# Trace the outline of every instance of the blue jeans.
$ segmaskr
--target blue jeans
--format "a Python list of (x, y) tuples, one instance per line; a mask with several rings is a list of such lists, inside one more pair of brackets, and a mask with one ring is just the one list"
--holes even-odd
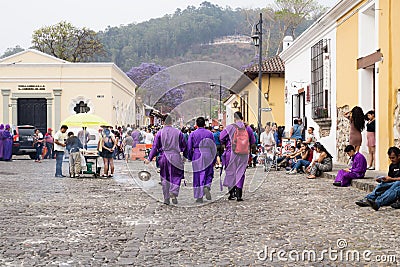
[(45, 156), (44, 155), (44, 159), (53, 159), (53, 143), (46, 143), (47, 152)]
[(36, 149), (35, 161), (36, 160), (40, 160), (41, 158), (39, 157), (41, 157), (43, 145), (38, 143), (36, 145), (35, 143)]
[(387, 206), (395, 202), (400, 195), (400, 181), (395, 181), (397, 182), (380, 183), (376, 186), (372, 193), (368, 194), (366, 198), (374, 200), (378, 206), (379, 207), (383, 206)]
[(310, 162), (306, 160), (300, 159), (302, 160), (298, 160), (295, 164), (293, 168), (297, 170), (298, 171), (300, 170), (303, 165), (306, 169), (310, 164)]
[(55, 151), (56, 157), (56, 175), (55, 173), (56, 177), (58, 175), (62, 175), (62, 165), (64, 154), (64, 152), (62, 151)]

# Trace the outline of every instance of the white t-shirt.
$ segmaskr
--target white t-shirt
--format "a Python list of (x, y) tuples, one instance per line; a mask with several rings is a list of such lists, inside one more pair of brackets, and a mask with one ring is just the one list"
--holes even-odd
[(316, 141), (316, 138), (314, 133), (309, 134), (308, 131), (305, 135), (305, 141), (308, 141), (309, 138), (311, 138), (311, 142), (308, 144), (311, 148), (313, 146)]
[[(65, 144), (65, 140), (67, 139), (67, 133), (62, 133), (61, 131), (57, 131), (57, 132), (54, 136), (54, 140), (57, 140), (59, 143), (64, 144)], [(54, 142), (54, 150), (57, 151), (65, 152), (65, 147), (59, 145)]]
[(154, 139), (154, 135), (151, 133), (145, 133), (145, 144), (153, 144)]
[(260, 139), (260, 143), (264, 146), (271, 146), (275, 144), (275, 140), (273, 135), (273, 131), (268, 132), (270, 133), (265, 133), (267, 132), (265, 131), (261, 133)]

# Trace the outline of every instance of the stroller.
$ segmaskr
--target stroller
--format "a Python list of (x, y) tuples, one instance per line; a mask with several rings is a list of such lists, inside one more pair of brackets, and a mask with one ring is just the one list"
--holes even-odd
[(271, 169), (275, 168), (275, 170), (279, 170), (277, 162), (278, 154), (279, 153), (276, 144), (272, 146), (260, 147), (259, 152), (259, 163), (263, 165), (264, 167), (264, 172), (270, 171)]

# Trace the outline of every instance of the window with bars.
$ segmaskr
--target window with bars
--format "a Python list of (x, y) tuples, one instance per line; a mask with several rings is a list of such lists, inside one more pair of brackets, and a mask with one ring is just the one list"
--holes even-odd
[(311, 91), (312, 115), (313, 119), (324, 118), (330, 118), (330, 62), (329, 39), (323, 39), (311, 47)]
[(78, 102), (74, 108), (74, 110), (77, 114), (80, 113), (87, 113), (91, 110), (90, 109), (87, 104), (82, 101)]

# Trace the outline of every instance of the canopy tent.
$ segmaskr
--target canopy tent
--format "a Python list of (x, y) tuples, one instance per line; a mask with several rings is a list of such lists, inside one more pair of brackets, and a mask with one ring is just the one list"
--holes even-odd
[(82, 127), (92, 127), (107, 126), (111, 126), (111, 124), (106, 121), (102, 118), (96, 115), (87, 113), (78, 113), (67, 118), (61, 122), (61, 125), (66, 125), (70, 127), (75, 127), (73, 126)]

